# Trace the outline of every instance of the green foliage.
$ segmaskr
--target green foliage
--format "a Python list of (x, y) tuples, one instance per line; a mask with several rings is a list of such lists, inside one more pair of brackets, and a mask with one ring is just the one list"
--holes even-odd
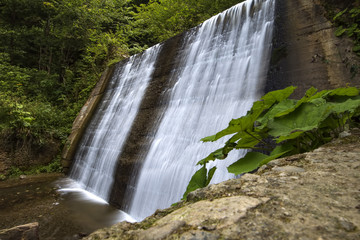
[[(191, 179), (187, 190), (184, 195), (184, 199), (190, 191), (200, 187), (204, 187), (209, 183), (208, 179), (213, 176), (215, 169), (209, 170), (209, 177), (207, 175), (206, 164), (217, 159), (222, 160), (226, 158), (229, 152), (235, 149), (253, 149), (243, 157), (228, 167), (228, 171), (237, 175), (252, 171), (274, 159), (312, 150), (338, 136), (345, 128), (349, 124), (356, 124), (351, 120), (360, 116), (360, 100), (359, 89), (351, 87), (331, 90), (318, 91), (314, 88), (309, 89), (303, 98), (299, 100), (288, 99), (295, 89), (295, 87), (289, 87), (282, 90), (270, 92), (254, 103), (251, 109), (245, 116), (231, 120), (228, 127), (212, 136), (206, 137), (200, 140), (205, 142), (210, 141), (215, 141), (226, 136), (231, 136), (222, 148), (216, 150), (203, 159), (198, 162), (202, 167)], [(260, 149), (262, 152), (255, 151)]]
[(19, 177), (21, 175), (31, 175), (43, 173), (54, 173), (58, 172), (58, 173), (62, 172), (62, 167), (59, 159), (57, 159), (47, 165), (45, 165), (33, 166), (27, 169), (23, 169), (18, 167), (12, 166), (6, 175), (7, 176), (3, 175), (4, 177), (3, 181), (4, 180), (8, 177), (11, 178)]
[(34, 0), (5, 0), (0, 5), (0, 133), (3, 139), (7, 139), (18, 146), (22, 144), (41, 145), (54, 138), (63, 141), (69, 133), (73, 121), (102, 72), (109, 63), (120, 60), (128, 56), (127, 39), (125, 32), (129, 13), (126, 7), (130, 1), (122, 0), (83, 0), (79, 1), (69, 0), (50, 0), (46, 1)]
[(137, 40), (142, 45), (151, 45), (165, 40), (199, 24), (214, 15), (244, 0), (184, 0), (180, 1), (176, 0), (150, 0), (148, 4), (141, 4), (137, 6), (133, 15), (135, 20), (131, 25), (131, 38)]
[(338, 37), (342, 36), (346, 34), (346, 35), (354, 40), (355, 44), (353, 51), (357, 53), (360, 57), (360, 6), (355, 6), (351, 8), (347, 8), (339, 12), (333, 17), (333, 21), (338, 27), (336, 31), (335, 30), (335, 35)]
[(215, 172), (216, 168), (216, 167), (211, 168), (208, 173), (206, 166), (204, 163), (203, 167), (198, 170), (192, 177), (187, 188), (186, 193), (185, 191), (184, 196), (185, 196), (189, 195), (187, 194), (199, 188), (201, 188), (207, 186), (210, 182)]

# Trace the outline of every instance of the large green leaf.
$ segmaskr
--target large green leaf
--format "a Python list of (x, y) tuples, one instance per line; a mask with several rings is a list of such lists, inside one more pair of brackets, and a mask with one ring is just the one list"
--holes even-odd
[(203, 139), (200, 140), (204, 142), (211, 141), (215, 141), (227, 135), (236, 133), (238, 132), (247, 130), (252, 128), (255, 120), (256, 119), (254, 116), (250, 115), (247, 115), (240, 118), (231, 120), (228, 127), (225, 129), (219, 132), (214, 135), (203, 138)]
[(330, 91), (330, 96), (345, 96), (350, 97), (359, 96), (359, 89), (354, 87), (347, 87), (345, 88), (338, 88)]
[(336, 19), (342, 16), (348, 9), (347, 7), (346, 9), (345, 9), (342, 11), (341, 11), (338, 13), (333, 17), (333, 21), (334, 21), (338, 20)]
[(285, 154), (294, 150), (294, 147), (289, 144), (284, 144), (286, 145), (282, 145), (278, 146), (272, 151), (270, 155), (262, 154), (264, 153), (254, 152), (248, 152), (245, 156), (229, 166), (228, 168), (228, 172), (233, 173), (236, 175), (244, 173), (250, 172), (265, 164), (266, 164), (272, 160), (273, 160), (282, 156)]
[(240, 140), (237, 143), (235, 148), (238, 149), (247, 149), (255, 147), (264, 137), (265, 139), (265, 136), (259, 134), (259, 133), (254, 132), (248, 133), (250, 132), (245, 132), (247, 133), (242, 134), (242, 136)]
[(331, 109), (331, 110), (337, 114), (341, 114), (346, 112), (350, 113), (354, 113), (360, 106), (360, 97), (355, 97), (357, 98), (347, 99), (346, 101), (338, 103), (329, 102), (328, 104)]
[(206, 165), (202, 165), (204, 166), (197, 171), (195, 173), (192, 177), (187, 187), (186, 191), (183, 196), (182, 200), (186, 199), (187, 195), (191, 192), (199, 188), (202, 188), (208, 185), (210, 182), (217, 168), (215, 167), (214, 167), (210, 169), (208, 175)]
[(319, 106), (311, 103), (304, 103), (298, 108), (293, 112), (287, 115), (280, 118), (276, 118), (271, 122), (268, 123), (269, 130), (269, 134), (274, 137), (287, 136), (295, 132), (299, 132), (308, 131), (318, 128), (322, 121), (326, 119), (331, 113), (329, 106), (325, 104)]
[(287, 140), (291, 140), (297, 138), (301, 136), (306, 132), (302, 130), (297, 130), (299, 131), (294, 131), (287, 135), (281, 136), (280, 136), (276, 139), (276, 143), (280, 143)]
[(249, 172), (254, 170), (257, 169), (262, 161), (269, 157), (270, 156), (257, 152), (248, 152), (245, 156), (234, 163), (232, 164), (227, 168), (229, 173), (233, 173), (236, 175)]
[(286, 99), (293, 93), (296, 88), (297, 87), (291, 86), (290, 86), (286, 88), (285, 89), (273, 91), (266, 94), (261, 98), (265, 104), (267, 108), (270, 108), (274, 103), (279, 102), (280, 102)]
[(282, 101), (290, 96), (296, 88), (296, 87), (291, 86), (284, 89), (271, 92), (268, 93), (261, 98), (261, 100), (254, 102), (252, 108), (248, 111), (246, 115), (237, 119), (233, 119), (229, 122), (229, 126), (225, 129), (219, 132), (214, 135), (206, 137), (201, 139), (201, 141), (206, 142), (211, 141), (215, 141), (227, 135), (228, 135), (244, 131), (248, 131), (252, 132), (254, 125), (256, 119), (261, 115), (263, 111), (271, 107), (274, 103)]
[(302, 98), (298, 101), (292, 100), (297, 103), (292, 106), (289, 106), (286, 110), (284, 107), (283, 111), (280, 111), (275, 115), (272, 117), (280, 117), (288, 114), (292, 112), (304, 103), (310, 101), (310, 100), (314, 95), (317, 91), (317, 89), (313, 87), (311, 87), (311, 88), (307, 90), (303, 98)]
[(272, 120), (275, 116), (290, 112), (297, 105), (297, 101), (295, 100), (290, 99), (286, 99), (275, 105), (265, 114), (257, 119), (257, 122), (261, 125), (256, 128), (261, 129), (262, 129), (266, 127), (269, 120)]
[(316, 99), (322, 99), (320, 98), (326, 99), (327, 97), (331, 92), (331, 90), (323, 90), (319, 92), (318, 92), (309, 98), (308, 102), (309, 100), (309, 102)]
[(327, 117), (328, 118), (324, 120), (320, 126), (320, 128), (327, 128), (330, 130), (327, 131), (334, 130), (335, 130), (340, 127), (344, 126), (349, 119), (354, 116), (354, 115), (360, 108), (360, 98), (359, 96), (351, 99), (350, 99), (345, 100), (347, 101), (335, 103), (337, 102), (332, 102), (328, 103), (332, 112), (332, 114)]
[(205, 165), (207, 163), (216, 159), (225, 159), (226, 157), (223, 152), (223, 148), (219, 148), (221, 149), (218, 149), (211, 153), (206, 157), (200, 160), (197, 164), (198, 165)]
[(202, 165), (204, 166), (197, 171), (195, 173), (192, 177), (187, 187), (186, 191), (183, 196), (183, 199), (186, 199), (186, 197), (190, 192), (195, 190), (206, 186), (207, 178), (207, 170), (205, 165)]

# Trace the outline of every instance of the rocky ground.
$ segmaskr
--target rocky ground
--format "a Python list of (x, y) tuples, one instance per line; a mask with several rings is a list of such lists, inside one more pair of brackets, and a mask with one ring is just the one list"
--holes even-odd
[(222, 183), (197, 190), (190, 194), (187, 202), (180, 202), (168, 209), (160, 210), (142, 222), (133, 224), (125, 222), (119, 223), (109, 228), (98, 230), (85, 239), (179, 239), (186, 240), (195, 239), (199, 240), (226, 239), (293, 239), (314, 240), (347, 239), (351, 240), (360, 239), (360, 188), (359, 183), (360, 161), (360, 130), (356, 130), (352, 135), (334, 141), (312, 152), (276, 160), (263, 167), (255, 174), (246, 174), (238, 179), (233, 179)]

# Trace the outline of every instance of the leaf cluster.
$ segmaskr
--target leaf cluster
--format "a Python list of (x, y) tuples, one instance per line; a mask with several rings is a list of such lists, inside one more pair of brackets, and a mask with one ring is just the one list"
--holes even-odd
[(335, 30), (335, 35), (338, 37), (345, 35), (346, 35), (351, 38), (355, 41), (355, 45), (352, 50), (360, 56), (360, 6), (355, 7), (354, 5), (354, 7), (346, 8), (335, 15), (332, 20), (338, 27), (336, 31)]
[(316, 88), (310, 88), (300, 100), (288, 99), (296, 88), (292, 86), (281, 90), (270, 92), (265, 95), (258, 101), (254, 102), (252, 107), (245, 116), (230, 121), (228, 127), (214, 135), (200, 139), (204, 142), (215, 141), (224, 137), (229, 137), (224, 146), (211, 153), (205, 158), (196, 163), (202, 166), (193, 176), (184, 195), (185, 199), (188, 193), (200, 187), (206, 186), (210, 181), (216, 169), (212, 168), (207, 175), (206, 164), (212, 161), (226, 159), (230, 151), (240, 149), (246, 149), (250, 150), (246, 155), (228, 167), (228, 172), (237, 175), (252, 171), (274, 159), (299, 153), (310, 151), (338, 136), (343, 132), (348, 124), (353, 124), (352, 119), (360, 115), (360, 100), (359, 89), (352, 87), (333, 89), (335, 90), (326, 90), (318, 92)]

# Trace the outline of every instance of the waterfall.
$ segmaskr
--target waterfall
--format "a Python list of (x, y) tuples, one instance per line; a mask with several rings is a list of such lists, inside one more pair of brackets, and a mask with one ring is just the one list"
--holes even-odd
[[(116, 162), (129, 152), (128, 147), (132, 147), (137, 151), (135, 156), (127, 159), (136, 168), (130, 183), (126, 181), (119, 183), (128, 188), (128, 193), (119, 192), (121, 196), (114, 200), (128, 196), (132, 197), (123, 207), (133, 218), (140, 220), (153, 213), (156, 209), (169, 207), (173, 203), (180, 200), (193, 173), (198, 170), (197, 162), (222, 145), (227, 140), (201, 144), (200, 139), (213, 134), (227, 127), (229, 120), (246, 114), (253, 102), (262, 95), (270, 60), (275, 0), (247, 0), (213, 17), (197, 27), (161, 45), (157, 45), (118, 64), (113, 75), (108, 84), (101, 100), (78, 146), (69, 177), (76, 181), (85, 189), (108, 201), (111, 193), (117, 185), (113, 187), (115, 170), (122, 165)], [(226, 161), (216, 161), (217, 170), (211, 183), (216, 183), (235, 176), (228, 173), (226, 167), (243, 155), (242, 151), (232, 151)], [(138, 130), (145, 137), (138, 143), (130, 140)], [(157, 95), (153, 105), (149, 104), (148, 92)], [(168, 43), (181, 44), (183, 46), (172, 46), (170, 50), (162, 47)], [(134, 121), (148, 117), (149, 113), (154, 115), (147, 121)], [(140, 108), (146, 110), (147, 115), (141, 115)], [(144, 132), (150, 125), (153, 129), (149, 132)], [(154, 114), (150, 105), (157, 109)]]
[[(206, 21), (200, 26), (187, 34), (184, 41), (184, 49), (178, 66), (174, 70), (176, 78), (170, 80), (175, 82), (168, 100), (168, 105), (156, 127), (156, 132), (149, 149), (144, 157), (144, 163), (135, 182), (135, 193), (130, 205), (129, 214), (136, 219), (140, 220), (153, 213), (156, 209), (169, 207), (173, 203), (180, 200), (192, 175), (199, 168), (194, 165), (214, 150), (220, 147), (223, 143), (219, 142), (209, 143), (201, 143), (200, 139), (225, 128), (230, 120), (246, 114), (253, 102), (259, 98), (262, 93), (264, 83), (269, 65), (274, 13), (274, 0), (249, 0), (235, 6), (224, 12)], [(241, 153), (234, 153), (225, 161), (219, 162), (218, 169), (213, 178), (213, 183), (219, 182), (234, 177), (227, 173), (225, 166), (238, 159)]]
[(74, 179), (85, 189), (108, 201), (114, 179), (114, 172), (117, 161), (137, 113), (144, 94), (151, 78), (156, 60), (160, 48), (160, 44), (149, 49), (143, 53), (132, 57), (124, 64), (118, 64), (105, 92), (101, 102), (88, 127), (81, 141), (74, 158), (74, 162), (70, 174), (70, 178)]

